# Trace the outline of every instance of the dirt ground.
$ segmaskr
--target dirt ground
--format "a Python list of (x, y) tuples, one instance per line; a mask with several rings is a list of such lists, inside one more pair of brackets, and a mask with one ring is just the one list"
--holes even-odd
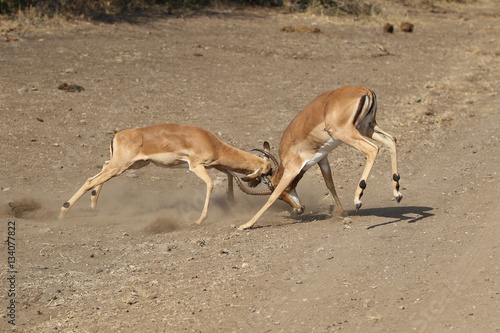
[[(333, 332), (500, 332), (500, 283), (499, 164), (500, 8), (493, 0), (431, 8), (385, 7), (383, 14), (368, 18), (340, 18), (257, 10), (209, 10), (201, 14), (153, 15), (103, 22), (50, 22), (24, 28), (3, 20), (0, 48), (0, 198), (1, 240), (9, 240), (9, 222), (15, 222), (15, 251), (9, 254), (8, 241), (0, 244), (0, 331), (27, 332)], [(397, 137), (403, 201), (398, 205), (392, 197), (389, 151), (382, 148), (368, 180), (361, 211), (354, 212), (353, 197), (365, 161), (364, 154), (342, 145), (329, 156), (339, 196), (350, 217), (342, 218), (332, 216), (333, 204), (317, 167), (311, 168), (297, 188), (307, 212), (294, 218), (285, 203), (277, 202), (252, 230), (241, 232), (235, 228), (249, 220), (265, 202), (266, 197), (251, 197), (237, 191), (233, 207), (226, 201), (226, 177), (211, 171), (216, 183), (208, 219), (201, 225), (194, 224), (201, 211), (205, 190), (204, 182), (186, 170), (163, 169), (152, 166), (122, 175), (104, 186), (97, 209), (91, 210), (88, 193), (60, 220), (56, 219), (61, 206), (89, 177), (97, 174), (108, 155), (108, 143), (117, 129), (167, 122), (181, 122), (204, 126), (225, 141), (241, 149), (260, 148), (266, 139), (276, 154), (281, 134), (296, 113), (320, 93), (345, 85), (364, 85), (378, 93), (378, 125)], [(57, 90), (60, 83), (77, 84), (85, 89), (77, 93)], [(401, 33), (398, 25), (405, 20), (415, 24), (413, 33)], [(386, 21), (396, 25), (393, 35), (381, 32)], [(15, 299), (15, 325), (10, 324), (10, 300)]]

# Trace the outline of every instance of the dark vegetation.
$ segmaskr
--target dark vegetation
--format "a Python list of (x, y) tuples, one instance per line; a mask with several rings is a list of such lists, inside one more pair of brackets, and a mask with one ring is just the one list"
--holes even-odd
[[(263, 7), (283, 8), (290, 11), (320, 10), (323, 14), (330, 15), (370, 15), (379, 13), (381, 9), (381, 1), (371, 0), (38, 0), (0, 0), (0, 14), (16, 15), (20, 12), (28, 11), (40, 17), (51, 17), (59, 15), (71, 18), (101, 18), (114, 15), (132, 14), (147, 10), (154, 9), (169, 13), (176, 9), (199, 9), (216, 6)], [(464, 2), (468, 0), (419, 0), (415, 1), (409, 0), (393, 0), (391, 2), (409, 6), (416, 5), (432, 6), (437, 2)]]

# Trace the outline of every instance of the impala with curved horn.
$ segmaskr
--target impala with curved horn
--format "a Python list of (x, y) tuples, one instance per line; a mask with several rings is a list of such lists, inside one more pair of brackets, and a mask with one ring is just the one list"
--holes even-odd
[[(347, 86), (321, 94), (302, 110), (292, 121), (286, 129), (282, 136), (279, 149), (280, 162), (278, 167), (270, 178), (269, 190), (256, 193), (246, 192), (250, 194), (272, 194), (267, 202), (249, 222), (240, 226), (240, 230), (251, 228), (257, 221), (279, 197), (290, 205), (296, 213), (301, 214), (304, 210), (295, 190), (298, 183), (308, 169), (318, 163), (327, 187), (330, 191), (337, 207), (336, 213), (342, 215), (346, 214), (336, 193), (329, 162), (327, 158), (328, 154), (343, 142), (365, 153), (367, 157), (367, 161), (354, 197), (354, 203), (357, 211), (362, 204), (360, 199), (366, 186), (367, 179), (379, 150), (378, 146), (367, 139), (369, 138), (388, 147), (391, 155), (393, 195), (399, 203), (403, 196), (399, 191), (399, 174), (397, 170), (396, 145), (396, 139), (378, 126), (375, 119), (377, 104), (375, 93), (365, 87)], [(237, 178), (237, 185), (245, 191)]]
[[(127, 129), (116, 133), (110, 147), (111, 159), (105, 163), (101, 172), (95, 176), (88, 179), (80, 189), (65, 203), (61, 209), (59, 217), (63, 218), (66, 212), (88, 191), (93, 189), (91, 199), (91, 207), (95, 208), (103, 183), (129, 169), (138, 169), (147, 165), (151, 162), (156, 165), (167, 167), (187, 167), (206, 183), (206, 197), (202, 213), (196, 223), (201, 223), (207, 217), (210, 198), (213, 187), (213, 181), (207, 172), (206, 168), (214, 168), (226, 174), (228, 178), (228, 200), (234, 201), (232, 176), (238, 173), (246, 175), (242, 179), (252, 187), (257, 186), (265, 175), (272, 174), (271, 163), (267, 157), (261, 158), (251, 153), (240, 150), (223, 142), (213, 133), (200, 127), (183, 124), (161, 124), (147, 127)], [(264, 150), (258, 150), (269, 154), (269, 144), (264, 141)]]

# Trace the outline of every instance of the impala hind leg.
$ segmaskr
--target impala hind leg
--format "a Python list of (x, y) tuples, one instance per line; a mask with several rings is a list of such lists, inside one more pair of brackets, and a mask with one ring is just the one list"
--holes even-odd
[(299, 172), (292, 171), (292, 172), (284, 170), (285, 172), (279, 183), (271, 195), (266, 203), (257, 213), (251, 220), (244, 224), (239, 227), (238, 230), (243, 230), (251, 228), (258, 220), (280, 196), (283, 192), (290, 184), (298, 174)]
[[(102, 188), (103, 184), (99, 184), (92, 190), (91, 195), (91, 208), (94, 209), (96, 208), (98, 198)], [(109, 164), (110, 161), (105, 161), (103, 167), (101, 171), (105, 169)]]
[[(91, 191), (91, 208), (94, 209), (96, 208), (98, 198), (102, 189), (103, 183), (102, 183), (98, 185)], [(120, 174), (125, 171), (131, 169), (139, 169), (145, 166), (149, 165), (150, 161), (148, 160), (140, 160), (135, 162), (124, 170)], [(103, 166), (103, 170), (109, 165), (110, 161), (105, 161), (104, 165)]]
[(361, 151), (366, 154), (367, 160), (359, 183), (357, 188), (355, 192), (354, 201), (355, 206), (357, 211), (361, 208), (362, 204), (360, 198), (362, 197), (364, 189), (366, 188), (366, 181), (373, 166), (374, 162), (379, 150), (378, 146), (377, 146), (371, 142), (363, 136), (354, 128), (346, 133), (337, 133), (336, 138), (344, 142), (348, 145)]
[(60, 211), (59, 219), (62, 219), (67, 211), (87, 192), (92, 189), (98, 186), (102, 188), (102, 184), (112, 178), (119, 175), (125, 171), (130, 167), (130, 164), (122, 167), (110, 167), (109, 163), (100, 173), (93, 177), (89, 178), (79, 190), (67, 201), (63, 205)]
[(209, 204), (210, 199), (213, 188), (213, 181), (203, 165), (200, 164), (195, 167), (190, 166), (190, 170), (192, 171), (200, 178), (206, 183), (206, 197), (203, 210), (202, 209), (202, 213), (200, 217), (195, 223), (198, 224), (202, 223), (206, 218), (208, 214), (208, 210)]
[(399, 204), (403, 196), (399, 190), (400, 188), (399, 179), (400, 181), (400, 176), (397, 169), (396, 139), (391, 135), (381, 129), (378, 125), (374, 124), (371, 128), (371, 131), (367, 134), (374, 140), (384, 145), (389, 149), (391, 158), (392, 174), (393, 194)]
[(332, 195), (336, 205), (336, 215), (341, 216), (346, 216), (346, 214), (340, 201), (338, 197), (335, 189), (333, 180), (332, 175), (332, 173), (329, 162), (326, 156), (323, 159), (318, 162), (318, 164), (322, 173), (325, 183)]

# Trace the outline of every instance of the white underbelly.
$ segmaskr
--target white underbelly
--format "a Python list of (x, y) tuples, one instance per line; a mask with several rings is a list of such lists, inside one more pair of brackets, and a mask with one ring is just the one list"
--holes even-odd
[(316, 164), (332, 151), (339, 146), (342, 142), (342, 141), (332, 138), (330, 138), (317, 152), (313, 157), (305, 161), (302, 170), (305, 170), (304, 171), (308, 169), (312, 166)]

